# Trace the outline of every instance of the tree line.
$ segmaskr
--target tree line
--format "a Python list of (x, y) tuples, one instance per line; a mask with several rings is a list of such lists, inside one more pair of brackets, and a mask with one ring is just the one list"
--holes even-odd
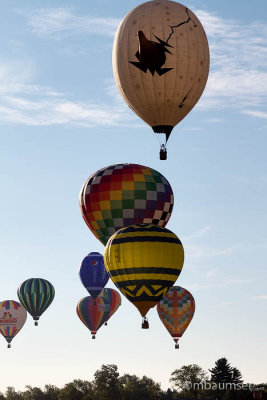
[(209, 370), (211, 376), (199, 366), (195, 364), (184, 366), (172, 372), (170, 382), (172, 386), (165, 391), (161, 389), (160, 383), (156, 382), (152, 379), (146, 376), (141, 378), (135, 375), (127, 374), (120, 376), (118, 371), (118, 367), (114, 364), (102, 365), (101, 369), (97, 370), (92, 381), (78, 379), (66, 384), (63, 388), (59, 388), (53, 385), (45, 385), (44, 389), (37, 387), (27, 386), (25, 391), (16, 391), (14, 387), (8, 387), (5, 393), (0, 395), (0, 400), (192, 400), (251, 400), (258, 399), (267, 400), (267, 384), (254, 385), (250, 384), (245, 384), (242, 379), (242, 373), (236, 368), (231, 366), (226, 358), (221, 358), (215, 362), (215, 366)]

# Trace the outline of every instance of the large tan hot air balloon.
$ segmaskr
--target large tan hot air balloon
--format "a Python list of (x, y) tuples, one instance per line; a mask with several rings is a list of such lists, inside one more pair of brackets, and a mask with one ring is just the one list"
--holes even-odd
[(198, 101), (206, 85), (209, 69), (209, 48), (207, 38), (202, 25), (194, 13), (187, 7), (177, 2), (166, 0), (152, 0), (138, 6), (125, 16), (120, 25), (115, 37), (113, 49), (113, 66), (115, 81), (122, 96), (131, 109), (152, 128), (155, 133), (162, 133), (166, 135), (165, 144), (162, 144), (161, 159), (166, 159), (166, 150), (165, 146), (174, 126), (178, 124), (190, 111)]

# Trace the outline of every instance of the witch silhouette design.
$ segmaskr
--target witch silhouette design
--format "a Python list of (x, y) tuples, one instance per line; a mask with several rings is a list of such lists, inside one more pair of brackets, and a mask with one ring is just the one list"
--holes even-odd
[(160, 68), (165, 64), (166, 60), (166, 53), (173, 54), (165, 47), (173, 47), (154, 35), (158, 42), (152, 41), (147, 39), (143, 31), (138, 31), (138, 37), (139, 47), (137, 52), (135, 55), (140, 62), (130, 61), (130, 63), (144, 72), (150, 71), (153, 76), (156, 71), (160, 76), (173, 69), (174, 68)]

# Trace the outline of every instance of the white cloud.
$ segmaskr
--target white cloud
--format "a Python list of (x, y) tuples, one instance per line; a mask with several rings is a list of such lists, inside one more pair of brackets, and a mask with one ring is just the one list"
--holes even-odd
[[(229, 108), (255, 118), (267, 119), (266, 107), (267, 97), (267, 27), (259, 22), (245, 25), (238, 21), (224, 19), (217, 15), (201, 10), (195, 10), (207, 33), (211, 52), (211, 70), (207, 86), (197, 108), (200, 110)], [(72, 124), (84, 126), (107, 125), (124, 125), (129, 126), (132, 121), (137, 120), (125, 105), (113, 83), (106, 84), (106, 93), (113, 98), (113, 107), (106, 103), (91, 101), (74, 101), (67, 95), (47, 86), (34, 84), (32, 71), (33, 64), (23, 65), (17, 63), (0, 65), (0, 121), (33, 125)], [(120, 21), (116, 18), (76, 14), (69, 8), (46, 8), (25, 12), (30, 29), (38, 36), (56, 39), (61, 39), (75, 35), (104, 35), (112, 39)], [(218, 122), (218, 120), (210, 118), (210, 122)]]
[(213, 268), (209, 270), (209, 272), (208, 270), (206, 274), (206, 278), (211, 278), (215, 276), (216, 276), (216, 275), (218, 272), (218, 268)]
[[(88, 127), (101, 126), (136, 126), (134, 116), (128, 109), (121, 99), (116, 98), (116, 102), (112, 105), (98, 101), (74, 101), (69, 99), (65, 93), (60, 93), (55, 91), (50, 87), (33, 83), (34, 77), (34, 67), (30, 64), (23, 64), (22, 62), (14, 63), (8, 63), (0, 65), (0, 122), (33, 126), (67, 125), (72, 125)], [(104, 83), (104, 88), (109, 96), (113, 96), (109, 88), (106, 88), (106, 83)]]
[(256, 296), (252, 296), (251, 299), (254, 300), (267, 300), (267, 295), (260, 295)]
[[(239, 21), (229, 20), (224, 19), (217, 15), (201, 10), (195, 10), (196, 13), (203, 25), (208, 37), (211, 55), (211, 69), (206, 89), (197, 107), (204, 110), (208, 109), (225, 108), (231, 107), (233, 109), (244, 110), (244, 108), (251, 108), (251, 113), (245, 112), (249, 115), (265, 118), (259, 109), (265, 106), (267, 98), (267, 30), (266, 25), (260, 22), (256, 22), (249, 24), (243, 24)], [(258, 115), (254, 113), (258, 110)]]
[(87, 15), (75, 15), (69, 8), (48, 8), (46, 9), (41, 9), (24, 12), (28, 20), (28, 23), (32, 29), (33, 32), (39, 36), (51, 38), (60, 39), (79, 34), (93, 34), (113, 37), (120, 22), (120, 20), (115, 18), (109, 17), (104, 18)]
[(254, 278), (238, 278), (228, 279), (224, 278), (219, 281), (221, 282), (214, 282), (206, 284), (206, 283), (195, 283), (188, 285), (190, 286), (190, 290), (195, 291), (197, 291), (209, 289), (224, 288), (238, 285), (239, 286), (250, 284), (256, 281), (258, 279)]
[(249, 110), (244, 110), (243, 113), (249, 115), (253, 117), (265, 119), (267, 119), (267, 112), (263, 111)]
[(183, 238), (183, 244), (186, 251), (187, 256), (187, 260), (192, 264), (198, 263), (202, 260), (212, 259), (212, 258), (220, 256), (228, 256), (236, 253), (253, 252), (257, 250), (265, 250), (267, 247), (267, 243), (261, 243), (248, 245), (245, 243), (234, 243), (228, 246), (220, 248), (216, 248), (203, 245), (199, 245), (191, 242), (191, 240), (195, 238), (200, 237), (206, 233), (209, 229), (199, 232), (201, 234), (197, 235), (193, 234), (189, 236)]
[(61, 124), (65, 125), (69, 124), (87, 127), (100, 126), (107, 126), (130, 125), (129, 116), (126, 116), (125, 113), (104, 104), (97, 104), (82, 102), (72, 102), (67, 100), (61, 99), (48, 98), (33, 102), (21, 99), (11, 98), (6, 99), (6, 106), (0, 106), (0, 120), (3, 122), (16, 123), (34, 126), (47, 126)]
[(205, 227), (204, 227), (198, 230), (187, 236), (184, 236), (184, 240), (190, 240), (196, 238), (198, 238), (204, 236), (207, 232), (211, 230), (211, 226), (207, 226)]

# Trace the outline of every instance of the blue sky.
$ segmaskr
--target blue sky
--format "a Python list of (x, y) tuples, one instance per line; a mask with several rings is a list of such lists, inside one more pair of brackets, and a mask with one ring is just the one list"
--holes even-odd
[[(168, 147), (168, 160), (164, 162), (158, 159), (159, 144), (151, 129), (131, 112), (120, 97), (114, 83), (111, 60), (113, 37), (121, 18), (140, 2), (115, 0), (78, 1), (53, 1), (26, 0), (22, 2), (1, 0), (0, 33), (0, 178), (1, 186), (0, 209), (0, 233), (1, 299), (16, 299), (16, 289), (22, 281), (31, 277), (42, 277), (52, 281), (56, 290), (55, 300), (35, 328), (30, 317), (8, 351), (3, 337), (1, 341), (2, 366), (0, 384), (1, 392), (11, 385), (22, 390), (26, 384), (42, 386), (48, 382), (60, 386), (76, 378), (92, 380), (94, 371), (104, 364), (113, 363), (119, 366), (119, 373), (145, 374), (160, 382), (166, 389), (172, 370), (195, 362), (207, 370), (212, 367), (216, 358), (225, 357), (242, 372), (245, 382), (266, 382), (267, 290), (266, 286), (267, 212), (266, 190), (267, 100), (267, 4), (265, 0), (220, 2), (208, 0), (192, 1), (186, 4), (197, 14), (207, 33), (211, 54), (211, 71), (206, 89), (198, 104), (173, 132)], [(107, 327), (102, 327), (94, 342), (76, 315), (75, 308), (78, 300), (87, 295), (78, 278), (78, 267), (84, 256), (93, 250), (103, 253), (104, 248), (89, 231), (81, 216), (78, 203), (78, 194), (85, 179), (99, 168), (122, 162), (133, 162), (149, 166), (161, 172), (171, 183), (175, 198), (175, 206), (168, 227), (180, 237), (185, 249), (185, 265), (177, 283), (191, 291), (196, 301), (196, 315), (181, 341), (180, 351), (175, 351), (172, 340), (159, 320), (155, 309), (149, 312), (150, 331), (140, 330), (140, 317), (136, 309), (125, 299)]]

